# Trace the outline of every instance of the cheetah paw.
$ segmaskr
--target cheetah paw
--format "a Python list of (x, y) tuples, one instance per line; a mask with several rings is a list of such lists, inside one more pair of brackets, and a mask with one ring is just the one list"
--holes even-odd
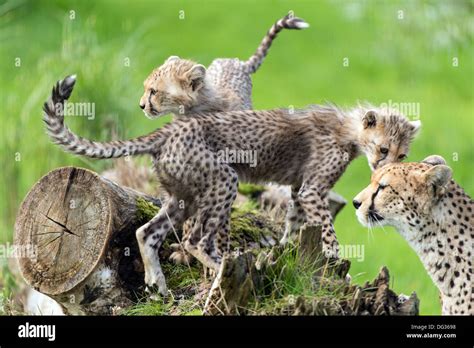
[(158, 272), (151, 275), (150, 276), (147, 272), (145, 275), (145, 282), (146, 286), (145, 291), (149, 294), (151, 299), (157, 299), (156, 295), (157, 293), (164, 297), (166, 297), (167, 293), (168, 293), (166, 281), (164, 276), (162, 272)]
[(172, 243), (169, 248), (173, 251), (169, 257), (169, 261), (173, 262), (175, 264), (189, 264), (193, 261), (193, 256), (189, 253), (184, 250), (182, 244), (178, 243)]
[(172, 252), (170, 256), (169, 257), (169, 261), (173, 262), (175, 264), (189, 264), (191, 263), (193, 259), (192, 255), (181, 250), (177, 250), (177, 251)]

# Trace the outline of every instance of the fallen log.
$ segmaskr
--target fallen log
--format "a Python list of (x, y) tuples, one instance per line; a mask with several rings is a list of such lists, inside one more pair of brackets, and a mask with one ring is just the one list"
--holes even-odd
[(20, 270), (27, 283), (36, 290), (56, 300), (67, 314), (110, 314), (115, 306), (123, 307), (132, 304), (143, 285), (143, 268), (135, 238), (136, 229), (148, 221), (150, 216), (147, 211), (151, 205), (160, 206), (159, 200), (126, 187), (122, 187), (86, 169), (67, 167), (53, 170), (38, 181), (26, 197), (21, 206), (16, 220), (14, 244), (34, 252), (19, 258)]
[[(86, 169), (68, 167), (55, 170), (46, 175), (31, 189), (21, 206), (15, 226), (15, 245), (35, 252), (19, 258), (20, 273), (31, 287), (57, 301), (65, 314), (101, 315), (122, 313), (122, 309), (131, 308), (143, 298), (144, 278), (143, 266), (135, 238), (135, 230), (158, 212), (160, 201), (150, 196), (117, 184)], [(206, 314), (336, 314), (341, 315), (418, 314), (418, 300), (414, 294), (410, 297), (398, 296), (389, 289), (388, 272), (385, 268), (373, 283), (364, 286), (350, 285), (346, 277), (351, 262), (343, 260), (334, 264), (321, 259), (320, 226), (306, 226), (296, 241), (296, 249), (278, 245), (282, 228), (263, 212), (254, 210), (240, 210), (236, 207), (232, 214), (230, 240), (233, 253), (226, 256), (212, 286), (206, 279), (199, 264), (176, 266), (166, 261), (171, 251), (165, 243), (161, 254), (164, 270), (173, 295), (169, 313), (181, 313), (180, 304), (183, 300), (192, 302)], [(272, 299), (278, 305), (263, 308), (259, 302), (265, 301), (265, 292), (279, 285), (273, 277), (287, 271), (284, 261), (294, 250), (298, 250), (297, 260), (309, 265), (315, 282), (307, 286), (333, 291), (335, 296), (325, 297), (317, 293), (294, 298), (283, 293)], [(192, 282), (183, 278), (190, 277)]]

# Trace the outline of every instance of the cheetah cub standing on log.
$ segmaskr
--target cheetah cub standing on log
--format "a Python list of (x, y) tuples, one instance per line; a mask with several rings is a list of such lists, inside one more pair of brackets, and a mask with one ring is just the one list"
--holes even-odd
[(140, 101), (140, 106), (149, 118), (154, 118), (171, 113), (177, 116), (186, 116), (199, 112), (216, 112), (234, 110), (245, 110), (252, 109), (251, 95), (252, 91), (252, 83), (250, 75), (256, 72), (267, 54), (272, 42), (280, 31), (284, 29), (306, 29), (310, 25), (300, 18), (294, 17), (290, 13), (274, 24), (266, 34), (256, 52), (246, 61), (242, 61), (236, 58), (232, 59), (215, 59), (207, 69), (203, 65), (175, 56), (168, 58), (163, 65), (154, 70), (144, 82), (144, 93)]
[[(237, 193), (238, 179), (257, 183), (270, 181), (291, 186), (294, 204), (289, 207), (285, 236), (298, 230), (302, 223), (322, 225), (323, 249), (328, 256), (337, 257), (338, 246), (328, 207), (327, 194), (352, 160), (360, 154), (366, 155), (372, 168), (403, 159), (408, 152), (409, 146), (419, 127), (419, 123), (410, 121), (402, 115), (387, 113), (386, 109), (370, 109), (360, 106), (348, 111), (332, 106), (313, 106), (290, 115), (290, 111), (285, 109), (265, 111), (233, 111), (211, 114), (198, 114), (193, 117), (181, 117), (148, 135), (131, 140), (102, 143), (90, 141), (74, 134), (64, 124), (63, 105), (72, 93), (75, 77), (67, 77), (53, 88), (52, 96), (44, 105), (44, 118), (49, 136), (66, 151), (95, 158), (114, 158), (130, 155), (148, 154), (152, 156), (159, 181), (170, 197), (153, 219), (137, 230), (137, 238), (145, 268), (145, 281), (148, 287), (157, 286), (160, 293), (167, 294), (166, 282), (161, 268), (158, 251), (169, 231), (180, 226), (189, 218), (193, 221), (192, 231), (183, 239), (185, 249), (207, 267), (218, 271), (223, 254), (229, 251), (230, 210)], [(229, 152), (251, 154), (254, 160), (249, 163), (228, 161), (225, 154)]]
[(390, 225), (395, 227), (417, 253), (434, 282), (440, 290), (443, 314), (467, 314), (474, 315), (473, 259), (474, 247), (474, 202), (463, 190), (460, 186), (451, 179), (452, 172), (442, 157), (430, 156), (420, 163), (405, 163), (389, 164), (374, 172), (369, 186), (356, 196), (353, 201), (359, 221), (366, 226)]
[[(203, 65), (175, 56), (168, 58), (163, 65), (154, 70), (147, 78), (144, 83), (144, 93), (140, 101), (140, 105), (146, 116), (152, 119), (171, 113), (177, 116), (188, 116), (197, 112), (214, 112), (252, 109), (252, 83), (250, 75), (257, 71), (266, 56), (273, 41), (282, 29), (306, 29), (310, 26), (302, 19), (295, 17), (291, 13), (275, 22), (264, 37), (256, 51), (246, 62), (238, 59), (215, 59), (207, 69)], [(174, 250), (169, 259), (176, 263), (189, 263), (191, 258), (178, 243), (170, 246)], [(193, 221), (187, 221), (183, 227), (183, 235), (188, 232)]]

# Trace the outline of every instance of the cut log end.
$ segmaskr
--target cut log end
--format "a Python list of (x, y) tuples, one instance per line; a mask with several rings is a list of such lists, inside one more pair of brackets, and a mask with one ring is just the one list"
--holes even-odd
[(16, 221), (14, 242), (16, 246), (29, 251), (28, 253), (21, 253), (18, 258), (20, 270), (27, 284), (35, 289), (56, 299), (64, 308), (66, 312), (73, 314), (109, 314), (113, 306), (129, 304), (143, 286), (143, 268), (135, 237), (135, 232), (137, 228), (148, 221), (158, 211), (160, 204), (159, 200), (129, 188), (120, 186), (86, 169), (70, 167), (65, 167), (50, 172), (37, 182), (23, 201)]
[(15, 228), (15, 245), (21, 246), (28, 249), (30, 253), (19, 259), (20, 268), (25, 279), (32, 287), (45, 294), (53, 295), (70, 290), (87, 277), (103, 255), (110, 229), (111, 217), (111, 206), (98, 175), (85, 169), (66, 167), (54, 171), (45, 176), (34, 186), (25, 199), (20, 209)]

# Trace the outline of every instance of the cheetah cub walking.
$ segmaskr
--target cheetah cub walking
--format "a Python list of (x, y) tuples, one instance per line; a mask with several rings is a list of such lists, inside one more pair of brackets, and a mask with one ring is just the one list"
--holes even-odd
[(474, 247), (474, 202), (452, 178), (452, 171), (441, 156), (429, 156), (420, 163), (407, 163), (389, 164), (379, 169), (373, 174), (370, 185), (355, 197), (354, 204), (359, 221), (366, 226), (393, 225), (417, 253), (441, 294), (443, 314), (467, 314), (474, 315), (473, 259)]
[[(294, 203), (288, 209), (285, 239), (304, 223), (322, 225), (323, 249), (329, 257), (337, 257), (338, 246), (328, 207), (327, 194), (354, 158), (362, 154), (366, 155), (372, 168), (403, 159), (408, 152), (410, 144), (418, 129), (419, 123), (410, 121), (401, 115), (387, 113), (385, 109), (370, 109), (360, 106), (348, 111), (332, 106), (313, 106), (290, 115), (290, 111), (285, 109), (262, 111), (233, 111), (211, 114), (198, 114), (193, 117), (182, 117), (148, 135), (131, 140), (103, 143), (90, 141), (74, 134), (64, 125), (63, 108), (64, 101), (69, 98), (75, 81), (74, 77), (67, 77), (53, 88), (52, 96), (44, 105), (44, 118), (48, 133), (53, 141), (69, 152), (97, 158), (114, 158), (129, 155), (148, 154), (152, 156), (159, 181), (170, 197), (153, 219), (137, 230), (137, 238), (145, 268), (145, 280), (148, 286), (157, 286), (162, 295), (167, 292), (165, 279), (160, 266), (158, 251), (169, 231), (180, 226), (189, 218), (193, 223), (192, 229), (183, 239), (185, 249), (207, 267), (215, 270), (219, 268), (223, 254), (229, 251), (228, 235), (230, 227), (230, 210), (237, 193), (238, 179), (257, 183), (270, 181), (291, 186)], [(229, 160), (226, 156), (229, 152), (253, 155), (250, 162)]]
[(250, 75), (256, 72), (266, 56), (273, 41), (282, 29), (307, 29), (310, 25), (303, 20), (289, 14), (276, 22), (269, 30), (254, 54), (246, 61), (242, 61), (236, 58), (232, 59), (215, 59), (207, 69), (202, 65), (186, 59), (182, 59), (176, 56), (169, 57), (164, 64), (154, 70), (147, 78), (144, 83), (144, 93), (140, 101), (140, 106), (149, 118), (154, 118), (171, 113), (177, 116), (187, 116), (192, 113), (203, 112), (215, 112), (233, 110), (245, 110), (252, 109), (251, 95), (252, 91), (252, 83)]

